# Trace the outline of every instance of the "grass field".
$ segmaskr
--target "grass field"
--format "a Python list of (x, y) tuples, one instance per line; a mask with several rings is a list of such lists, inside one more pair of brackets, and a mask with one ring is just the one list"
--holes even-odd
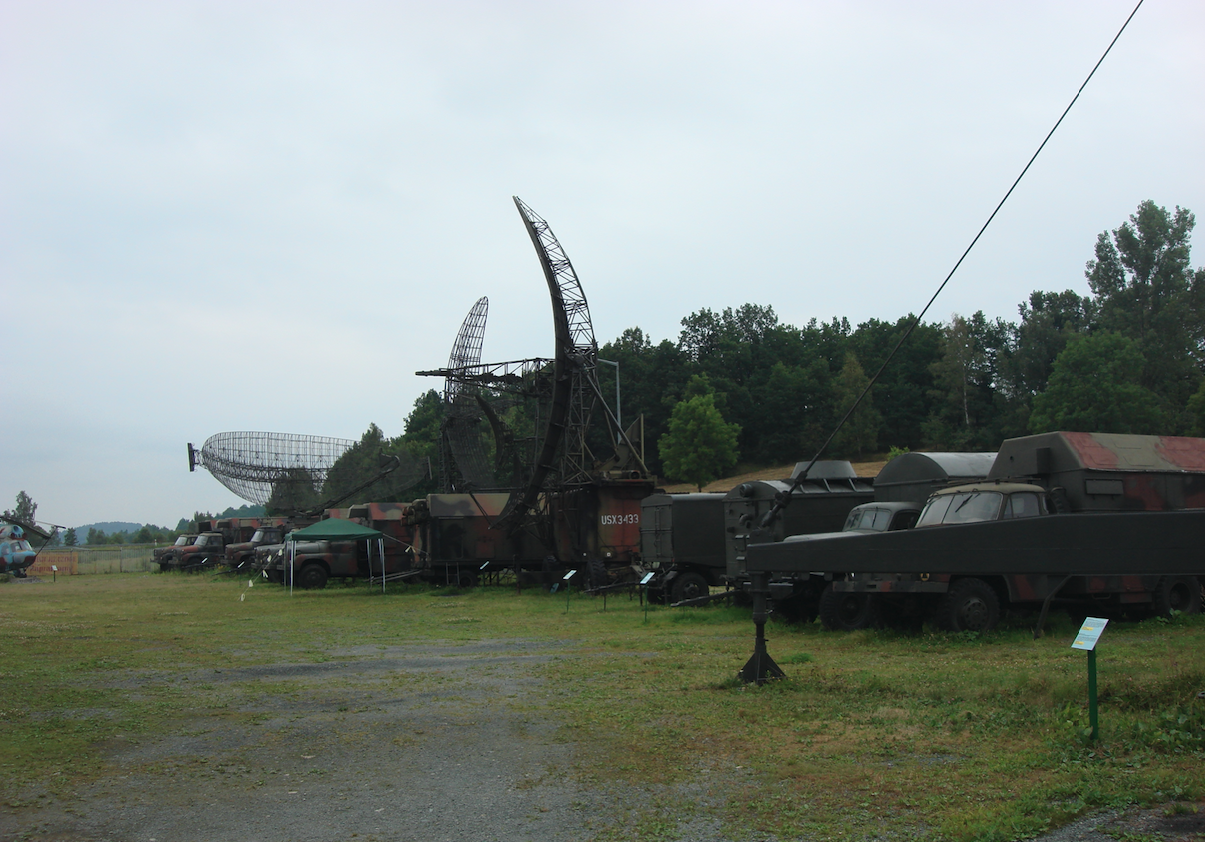
[[(1076, 625), (1056, 613), (1042, 639), (1032, 640), (1029, 617), (1012, 620), (991, 635), (829, 633), (817, 626), (770, 625), (769, 649), (788, 677), (759, 688), (734, 679), (753, 647), (748, 610), (645, 608), (625, 595), (602, 598), (495, 587), (456, 592), (391, 585), (386, 595), (362, 585), (293, 594), (274, 585), (220, 576), (118, 574), (0, 585), (0, 721), (0, 787), (10, 808), (62, 797), (81, 782), (106, 774), (105, 746), (118, 735), (149, 741), (190, 717), (255, 717), (216, 689), (161, 681), (148, 688), (139, 678), (227, 667), (323, 661), (341, 647), (393, 644), (403, 640), (462, 641), (519, 638), (557, 642), (561, 655), (543, 669), (544, 704), (588, 759), (575, 772), (584, 781), (624, 782), (654, 794), (601, 838), (674, 839), (665, 814), (713, 813), (734, 839), (756, 831), (786, 838), (1010, 840), (1032, 836), (1099, 808), (1205, 799), (1205, 617), (1110, 624), (1098, 649), (1101, 740), (1088, 739), (1085, 653), (1070, 648)], [(657, 802), (702, 775), (729, 781), (731, 796), (721, 804)], [(286, 684), (260, 692), (292, 692)]]

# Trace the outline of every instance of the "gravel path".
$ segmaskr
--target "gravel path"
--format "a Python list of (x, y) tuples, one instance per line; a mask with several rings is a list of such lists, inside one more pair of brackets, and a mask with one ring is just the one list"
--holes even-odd
[[(656, 803), (720, 805), (745, 782), (707, 774), (673, 792), (635, 792), (618, 787), (588, 791), (576, 771), (588, 762), (543, 704), (536, 669), (559, 656), (554, 645), (521, 641), (491, 641), (462, 645), (424, 644), (331, 651), (327, 661), (130, 678), (113, 686), (131, 694), (159, 680), (190, 684), (202, 708), (220, 699), (235, 716), (181, 714), (174, 734), (142, 742), (120, 737), (102, 746), (110, 768), (102, 780), (65, 798), (41, 799), (46, 806), (0, 810), (0, 840), (36, 839), (54, 842), (193, 842), (197, 840), (239, 840), (243, 842), (328, 842), (335, 839), (395, 842), (566, 842), (589, 839), (626, 813)], [(1091, 817), (1045, 837), (1039, 842), (1113, 842), (1127, 835), (1145, 840), (1205, 840), (1205, 812), (1183, 815), (1148, 812)], [(706, 808), (680, 820), (666, 815), (672, 838), (694, 842), (728, 842)], [(39, 800), (36, 793), (24, 793), (26, 803)]]
[[(41, 809), (30, 808), (0, 815), (0, 839), (99, 840), (265, 840), (525, 840), (555, 842), (591, 836), (595, 803), (573, 783), (574, 746), (558, 738), (559, 724), (540, 712), (533, 668), (556, 655), (549, 647), (510, 641), (457, 646), (372, 647), (331, 653), (332, 660), (322, 663), (196, 672), (186, 678), (204, 693), (231, 692), (234, 709), (261, 711), (256, 725), (211, 716), (190, 720), (184, 711), (177, 734), (145, 743), (115, 739), (105, 746), (112, 770), (101, 782)], [(272, 694), (254, 692), (260, 684), (274, 687)]]

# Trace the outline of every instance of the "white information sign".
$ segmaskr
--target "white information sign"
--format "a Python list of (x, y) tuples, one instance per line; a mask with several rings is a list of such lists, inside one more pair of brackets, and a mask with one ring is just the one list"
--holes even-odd
[(1072, 648), (1090, 651), (1094, 649), (1108, 622), (1108, 619), (1087, 617), (1078, 632)]

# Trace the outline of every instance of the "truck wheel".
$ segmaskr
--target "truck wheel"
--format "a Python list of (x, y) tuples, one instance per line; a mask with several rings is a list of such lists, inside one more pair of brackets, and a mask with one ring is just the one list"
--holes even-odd
[(674, 603), (709, 595), (709, 588), (707, 583), (702, 575), (692, 572), (681, 574), (674, 579), (671, 588), (671, 598)]
[(991, 630), (998, 624), (1000, 617), (1000, 609), (999, 600), (995, 592), (988, 584), (977, 578), (960, 579), (952, 584), (938, 606), (936, 616), (938, 626), (948, 631), (963, 632), (983, 632)]
[(824, 627), (831, 631), (854, 631), (877, 626), (879, 619), (879, 600), (877, 594), (844, 592), (836, 592), (830, 583), (821, 594), (819, 605), (819, 616)]
[(300, 587), (307, 589), (321, 589), (326, 586), (328, 575), (325, 569), (321, 564), (315, 562), (306, 565), (302, 568), (298, 576), (297, 583)]
[(1197, 614), (1201, 612), (1202, 604), (1201, 584), (1193, 577), (1166, 577), (1160, 580), (1153, 595), (1153, 606), (1157, 616), (1168, 617), (1174, 611), (1189, 614)]

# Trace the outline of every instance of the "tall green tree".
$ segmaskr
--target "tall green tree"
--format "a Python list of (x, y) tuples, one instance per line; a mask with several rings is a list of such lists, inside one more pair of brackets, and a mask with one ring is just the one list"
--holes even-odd
[(35, 522), (35, 517), (37, 505), (25, 491), (22, 490), (17, 493), (15, 503), (15, 508), (11, 510), (6, 509), (3, 516), (13, 518), (27, 524), (33, 525)]
[[(940, 357), (942, 328), (939, 324), (921, 323), (916, 326), (880, 376), (874, 388), (875, 406), (882, 416), (878, 443), (874, 449), (882, 452), (892, 447), (919, 449), (926, 444), (924, 429), (926, 421), (935, 410), (934, 381), (931, 367)], [(914, 320), (910, 314), (893, 323), (874, 319), (858, 325), (849, 339), (848, 346), (856, 355), (867, 374), (878, 372), (888, 355)]]
[(705, 484), (722, 475), (724, 471), (735, 465), (739, 454), (737, 444), (739, 425), (726, 423), (715, 403), (715, 395), (710, 393), (695, 395), (678, 403), (674, 409), (669, 422), (669, 430), (658, 441), (658, 447), (665, 471), (670, 477), (694, 484), (700, 491)]
[[(853, 457), (873, 452), (877, 444), (881, 416), (874, 405), (873, 394), (867, 394), (856, 407), (846, 422), (835, 435), (832, 442), (832, 455), (837, 456)], [(847, 353), (842, 371), (835, 384), (836, 418), (840, 420), (864, 391), (870, 379), (864, 371), (855, 354)]]
[(1113, 232), (1101, 232), (1096, 243), (1094, 260), (1088, 261), (1085, 273), (1099, 308), (1100, 327), (1131, 339), (1144, 360), (1139, 384), (1155, 393), (1170, 421), (1181, 431), (1188, 425), (1183, 410), (1200, 385), (1205, 364), (1205, 270), (1193, 271), (1190, 264), (1190, 240), (1196, 217), (1188, 210), (1176, 206), (1174, 214), (1148, 200), (1140, 204), (1135, 214)]
[[(606, 364), (597, 367), (601, 392), (609, 401), (616, 391), (615, 380), (618, 371), (622, 408), (622, 421), (626, 427), (638, 416), (643, 416), (646, 446), (645, 461), (652, 472), (660, 474), (664, 471), (654, 444), (668, 428), (669, 418), (686, 385), (694, 365), (672, 341), (666, 339), (655, 345), (638, 326), (624, 330), (618, 339), (603, 345), (599, 351), (600, 358), (619, 363), (618, 367)], [(601, 455), (609, 443), (601, 442), (601, 436), (590, 444)]]
[(74, 527), (69, 527), (64, 534), (63, 542), (66, 546), (73, 547), (78, 545), (78, 538)]
[(957, 450), (982, 449), (998, 445), (1000, 435), (990, 426), (997, 415), (995, 391), (998, 380), (999, 353), (1004, 344), (1010, 327), (1000, 319), (989, 321), (981, 310), (968, 319), (955, 314), (943, 331), (941, 357), (931, 365), (934, 382), (933, 395), (938, 402), (926, 428), (931, 443)]
[(1114, 332), (1099, 332), (1073, 338), (1056, 360), (1046, 389), (1034, 399), (1029, 425), (1032, 433), (1059, 431), (1158, 434), (1165, 421), (1156, 395), (1141, 383), (1145, 362), (1136, 342)]

